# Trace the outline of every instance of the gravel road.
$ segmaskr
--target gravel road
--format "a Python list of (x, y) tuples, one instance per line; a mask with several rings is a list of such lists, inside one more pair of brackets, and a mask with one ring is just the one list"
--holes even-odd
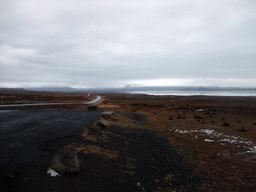
[(34, 167), (45, 166), (45, 161), (48, 161), (49, 157), (46, 151), (44, 151), (39, 147), (44, 143), (61, 138), (79, 135), (80, 134), (95, 121), (99, 118), (100, 111), (18, 111), (0, 111), (0, 170), (1, 168), (0, 178), (7, 177), (11, 177), (20, 172), (23, 172)]

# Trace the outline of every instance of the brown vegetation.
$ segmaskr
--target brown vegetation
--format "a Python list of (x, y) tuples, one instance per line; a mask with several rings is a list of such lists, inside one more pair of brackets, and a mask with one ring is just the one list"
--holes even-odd
[(103, 101), (99, 108), (103, 110), (110, 110), (127, 111), (140, 113), (148, 116), (149, 125), (148, 129), (156, 130), (160, 135), (169, 139), (170, 144), (183, 154), (187, 163), (196, 167), (196, 173), (206, 179), (201, 188), (206, 191), (252, 191), (256, 186), (256, 122), (256, 97), (219, 97), (197, 96), (156, 96), (134, 95), (112, 95), (110, 96), (105, 96)]
[[(142, 128), (156, 131), (162, 137), (167, 138), (172, 146), (183, 155), (187, 164), (195, 167), (197, 176), (204, 178), (204, 182), (201, 185), (201, 189), (205, 191), (253, 191), (256, 187), (256, 97), (220, 97), (198, 96), (162, 96), (130, 95), (113, 94), (111, 95), (104, 95), (102, 101), (98, 104), (99, 110), (108, 110), (122, 112), (133, 112), (143, 114), (147, 116), (147, 125)], [(18, 94), (6, 93), (0, 93), (0, 99), (13, 103), (29, 102), (39, 101), (60, 102), (64, 101), (75, 102), (84, 102), (90, 99), (85, 95), (38, 93), (22, 93)], [(95, 150), (100, 154), (110, 159), (116, 157), (116, 153), (102, 150), (94, 146), (85, 146), (79, 143), (78, 148), (85, 153), (96, 153)], [(135, 126), (141, 126), (132, 123), (130, 119), (123, 118), (122, 116), (116, 116), (120, 120), (111, 122), (116, 126), (127, 126), (131, 128)], [(73, 106), (61, 109), (86, 109)], [(171, 179), (173, 174), (165, 177)], [(159, 178), (154, 181), (159, 182)], [(124, 166), (130, 166), (130, 163)]]
[(0, 99), (1, 103), (3, 100), (4, 105), (13, 104), (23, 104), (40, 103), (44, 103), (42, 102), (49, 103), (83, 103), (93, 99), (86, 94), (85, 94), (65, 93), (67, 94), (61, 93), (39, 92), (27, 91), (23, 91), (7, 90), (2, 89), (1, 91), (0, 89)]

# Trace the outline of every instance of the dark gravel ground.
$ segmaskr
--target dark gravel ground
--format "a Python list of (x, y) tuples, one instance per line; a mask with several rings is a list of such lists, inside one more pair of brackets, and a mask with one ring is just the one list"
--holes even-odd
[(0, 175), (1, 181), (1, 191), (6, 191), (15, 190), (15, 187), (19, 182), (22, 177), (27, 178), (27, 174), (32, 170), (43, 170), (45, 173), (46, 166), (49, 162), (49, 158), (50, 156), (47, 151), (43, 151), (40, 147), (43, 143), (46, 143), (52, 140), (56, 140), (60, 139), (65, 140), (68, 138), (74, 137), (79, 135), (96, 120), (99, 118), (100, 111), (0, 111), (0, 165), (1, 171)]
[[(172, 191), (200, 191), (199, 186), (203, 178), (199, 178), (193, 173), (193, 168), (185, 165), (182, 156), (170, 146), (167, 140), (146, 129), (138, 129), (120, 126), (110, 126), (105, 130), (105, 134), (109, 141), (94, 142), (77, 135), (82, 130), (64, 134), (53, 138), (50, 133), (47, 137), (53, 139), (46, 139), (40, 134), (39, 139), (33, 150), (37, 150), (42, 156), (37, 155), (33, 157), (29, 154), (21, 154), (27, 159), (26, 163), (20, 165), (17, 172), (14, 172), (9, 175), (2, 178), (1, 186), (3, 186), (10, 191), (54, 191), (58, 192), (85, 191)], [(119, 156), (112, 159), (93, 153), (87, 153), (79, 152), (78, 155), (82, 165), (80, 174), (70, 175), (63, 175), (59, 177), (50, 177), (46, 172), (51, 157), (57, 152), (60, 147), (70, 144), (71, 143), (76, 145), (93, 146), (99, 147), (103, 151), (115, 152)], [(66, 116), (58, 123), (62, 123), (62, 129), (69, 130), (77, 126), (85, 127), (84, 123), (74, 125), (73, 118), (78, 121), (84, 118), (84, 112), (76, 114), (77, 118), (70, 116), (72, 124), (67, 123), (67, 118), (71, 115), (60, 112), (51, 118), (55, 119), (59, 116)], [(128, 116), (134, 119), (135, 123), (141, 124), (144, 120), (145, 116), (129, 112)], [(53, 129), (58, 129), (57, 122), (49, 117), (50, 123), (47, 125), (52, 127), (57, 126)], [(171, 175), (171, 178), (165, 179), (167, 175)], [(2, 168), (7, 166), (1, 163)], [(20, 134), (25, 132), (20, 130)], [(43, 159), (47, 163), (42, 163)], [(11, 161), (8, 165), (11, 166)], [(26, 121), (27, 123), (32, 121)]]

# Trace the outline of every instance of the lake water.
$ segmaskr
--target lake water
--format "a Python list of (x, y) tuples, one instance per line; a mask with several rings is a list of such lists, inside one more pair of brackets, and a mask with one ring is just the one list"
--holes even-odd
[(256, 96), (256, 91), (189, 91), (179, 90), (181, 91), (175, 90), (151, 90), (147, 91), (125, 91), (126, 93), (135, 94), (139, 94), (156, 95), (171, 95), (184, 96), (197, 95), (214, 96)]

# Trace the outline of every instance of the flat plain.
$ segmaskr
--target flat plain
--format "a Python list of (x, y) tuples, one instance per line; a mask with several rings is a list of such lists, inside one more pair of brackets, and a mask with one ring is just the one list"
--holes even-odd
[[(98, 174), (115, 177), (114, 170), (121, 176), (117, 183), (110, 179), (112, 187), (106, 188), (96, 177), (94, 181), (99, 187), (94, 186), (94, 191), (116, 191), (125, 189), (129, 190), (127, 182), (132, 190), (143, 191), (144, 189), (148, 191), (254, 191), (256, 184), (256, 97), (187, 96), (157, 96), (122, 94), (102, 94), (102, 100), (98, 104), (99, 110), (116, 111), (116, 119), (109, 122), (110, 126), (102, 130), (106, 138), (96, 142), (97, 144), (82, 140), (78, 143), (73, 143), (77, 148), (82, 167), (80, 175), (85, 179), (89, 178), (86, 172), (93, 174), (93, 169), (86, 168), (89, 162), (86, 162), (90, 156), (92, 162), (95, 157), (87, 155), (100, 154), (106, 161), (106, 167), (94, 167)], [(69, 102), (81, 102), (90, 100), (86, 94), (62, 94), (27, 92), (0, 92), (1, 100), (8, 100), (8, 103), (22, 103), (25, 99), (27, 103), (46, 100), (51, 98), (51, 102), (69, 99)], [(179, 162), (180, 166), (172, 161), (167, 161), (168, 155), (164, 156), (159, 155), (158, 162), (151, 156), (147, 156), (152, 158), (148, 164), (157, 162), (156, 171), (149, 170), (144, 172), (142, 160), (144, 155), (140, 156), (131, 149), (136, 143), (131, 144), (133, 140), (129, 140), (127, 134), (135, 132), (141, 136), (135, 138), (145, 142), (138, 145), (140, 149), (139, 153), (146, 155), (145, 151), (149, 146), (158, 154), (173, 153)], [(86, 110), (86, 106), (61, 106), (63, 107), (40, 108), (40, 110)], [(158, 142), (159, 150), (142, 136), (151, 137), (153, 142)], [(121, 149), (116, 149), (116, 145), (122, 146), (122, 140), (124, 145)], [(92, 189), (93, 185), (88, 185), (84, 189)], [(187, 175), (178, 170), (188, 170)], [(125, 139), (114, 139), (118, 135)], [(117, 172), (116, 165), (122, 172)], [(117, 159), (125, 159), (125, 163)], [(61, 182), (59, 177), (55, 183)], [(172, 169), (177, 171), (168, 173)], [(144, 179), (138, 179), (143, 175)], [(78, 184), (75, 190), (79, 190)], [(172, 166), (167, 166), (168, 162)], [(126, 175), (129, 179), (124, 179)]]

